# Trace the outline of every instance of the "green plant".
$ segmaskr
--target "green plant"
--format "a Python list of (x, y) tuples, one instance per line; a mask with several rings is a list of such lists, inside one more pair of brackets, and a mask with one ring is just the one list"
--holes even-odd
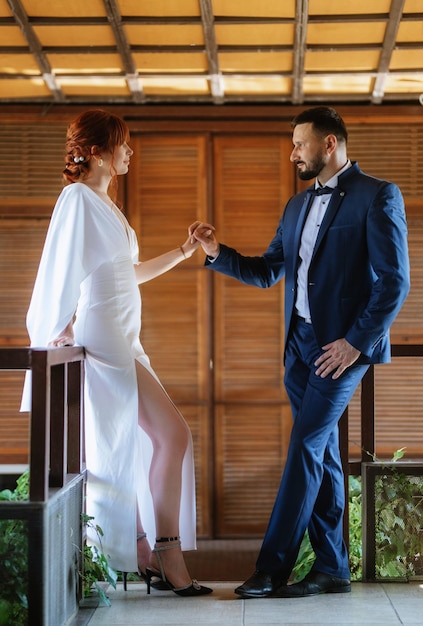
[[(375, 482), (375, 500), (376, 522), (375, 526), (376, 548), (376, 575), (382, 578), (404, 578), (423, 573), (422, 534), (423, 506), (423, 481), (421, 477), (410, 476), (387, 466), (387, 470)], [(362, 572), (362, 490), (360, 477), (349, 476), (349, 549), (351, 580), (361, 580)], [(308, 537), (307, 532), (302, 542), (293, 574), (294, 580), (302, 579), (309, 571), (314, 561), (315, 556)], [(394, 453), (390, 463), (394, 463), (403, 458), (405, 451), (402, 447)], [(376, 456), (369, 453), (375, 462), (382, 463)]]
[(309, 537), (307, 530), (300, 546), (300, 547), (296, 563), (292, 571), (292, 577), (294, 582), (298, 582), (298, 581), (303, 579), (305, 575), (309, 572), (312, 566), (315, 559), (315, 554), (312, 548)]
[(361, 580), (362, 574), (362, 496), (361, 477), (349, 476), (349, 561), (351, 576), (351, 580), (356, 581)]
[[(361, 481), (359, 477), (349, 476), (349, 520), (350, 518), (349, 547), (351, 580), (361, 580), (362, 549), (361, 516)], [(315, 559), (315, 554), (312, 548), (307, 531), (300, 547), (296, 563), (293, 569), (292, 574), (294, 581), (300, 580), (310, 571)]]
[[(0, 625), (26, 626), (28, 620), (27, 581), (28, 561), (28, 544), (27, 521), (18, 519), (0, 520)], [(6, 489), (0, 492), (0, 502), (16, 502), (28, 500), (29, 494), (29, 471), (25, 471), (17, 480), (15, 490)]]
[[(375, 480), (375, 504), (376, 518), (375, 522), (376, 550), (376, 576), (383, 578), (407, 578), (423, 572), (422, 542), (423, 502), (423, 477), (411, 476), (397, 470), (395, 466), (391, 466)], [(395, 453), (392, 462), (394, 463), (404, 455), (403, 448)]]
[(110, 606), (110, 601), (103, 588), (99, 582), (107, 582), (116, 590), (117, 572), (110, 567), (107, 557), (103, 552), (102, 543), (103, 532), (100, 526), (93, 523), (94, 518), (83, 513), (81, 516), (83, 525), (92, 529), (96, 534), (100, 550), (95, 546), (85, 544), (83, 548), (83, 567), (80, 576), (82, 582), (83, 594), (84, 598), (91, 596), (94, 590), (97, 592), (101, 601), (108, 606)]

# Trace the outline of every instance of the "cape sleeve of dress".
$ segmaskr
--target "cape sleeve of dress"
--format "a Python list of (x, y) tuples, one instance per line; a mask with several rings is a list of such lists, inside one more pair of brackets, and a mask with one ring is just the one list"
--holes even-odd
[[(75, 183), (64, 188), (55, 205), (45, 241), (26, 321), (31, 347), (45, 347), (64, 330), (75, 314), (80, 292), (80, 286), (84, 279), (103, 262), (104, 246), (96, 224), (96, 214), (99, 210), (92, 201), (88, 190), (83, 184)], [(21, 410), (29, 410), (30, 388), (30, 375), (26, 378)]]

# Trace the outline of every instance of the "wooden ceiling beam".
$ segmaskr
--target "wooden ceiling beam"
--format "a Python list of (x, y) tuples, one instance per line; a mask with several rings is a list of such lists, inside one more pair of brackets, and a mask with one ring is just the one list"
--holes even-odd
[(306, 43), (306, 39), (308, 19), (308, 0), (296, 0), (296, 19), (295, 32), (294, 49), (293, 70), (292, 103), (295, 105), (303, 103), (303, 85)]
[(53, 95), (55, 102), (64, 102), (64, 95), (56, 80), (56, 78), (48, 61), (46, 58), (41, 45), (32, 27), (29, 22), (27, 14), (20, 0), (7, 0), (9, 6), (14, 16), (15, 21), (18, 25), (29, 46), (29, 51), (33, 56), (39, 68), (46, 85)]
[(210, 80), (210, 88), (212, 97), (215, 104), (222, 104), (224, 101), (224, 93), (222, 77), (219, 67), (218, 50), (215, 31), (213, 10), (211, 0), (200, 0), (201, 17), (202, 21), (205, 44), (206, 55), (207, 55)]
[(398, 31), (401, 21), (402, 13), (404, 8), (405, 0), (392, 0), (391, 4), (390, 15), (386, 30), (378, 67), (378, 72), (373, 89), (371, 102), (375, 104), (381, 103), (384, 97), (386, 80), (388, 76), (390, 63), (395, 44)]
[[(321, 78), (350, 78), (361, 77), (374, 78), (378, 76), (377, 71), (359, 70), (329, 70), (324, 72), (316, 70), (312, 70), (307, 72), (306, 76), (311, 76)], [(222, 72), (222, 77), (253, 77), (257, 79), (264, 78), (293, 78), (292, 72), (256, 71), (238, 71), (236, 72)], [(141, 72), (136, 77), (142, 81), (144, 79), (154, 79), (170, 80), (175, 79), (176, 75), (168, 72)], [(14, 74), (0, 73), (0, 79), (15, 80), (30, 80), (40, 76), (39, 73), (18, 73)], [(106, 74), (101, 72), (95, 72), (90, 73), (89, 77), (97, 80), (113, 78), (125, 78), (125, 74), (121, 72), (111, 72)], [(399, 76), (412, 79), (421, 76), (422, 70), (415, 70), (394, 70), (389, 73), (393, 76)], [(176, 77), (182, 79), (211, 79), (210, 74), (193, 71), (191, 72), (181, 72)], [(60, 78), (87, 78), (86, 74), (68, 71), (60, 74)]]
[[(117, 46), (99, 46), (75, 48), (74, 46), (44, 46), (42, 49), (45, 54), (71, 54), (80, 53), (90, 55), (110, 53), (112, 54), (117, 52)], [(316, 52), (328, 51), (332, 52), (351, 51), (380, 50), (382, 45), (375, 43), (361, 43), (359, 44), (338, 44), (334, 45), (326, 44), (309, 44), (305, 46), (305, 52), (311, 51)], [(205, 46), (178, 46), (172, 45), (166, 46), (160, 45), (156, 46), (146, 45), (132, 45), (131, 52), (141, 53), (145, 52), (158, 54), (165, 53), (189, 53), (196, 54), (200, 52), (205, 52)], [(254, 52), (293, 52), (293, 46), (289, 45), (273, 45), (233, 45), (224, 45), (219, 47), (219, 52), (231, 53)], [(29, 47), (19, 46), (2, 46), (0, 43), (0, 54), (26, 54), (30, 53)], [(417, 41), (415, 42), (402, 42), (395, 44), (395, 50), (418, 50), (423, 49), (423, 41)]]
[[(225, 104), (268, 105), (292, 105), (291, 95), (273, 95), (269, 94), (251, 95), (225, 95)], [(184, 95), (180, 96), (150, 95), (145, 98), (144, 105), (193, 105), (197, 104), (215, 106), (211, 96)], [(131, 96), (107, 96), (66, 96), (61, 105), (77, 105), (84, 106), (97, 104), (104, 105), (135, 106)], [(370, 97), (360, 94), (340, 94), (322, 95), (311, 94), (303, 97), (302, 105), (328, 104), (327, 102), (363, 105), (371, 105)], [(416, 94), (409, 93), (385, 95), (384, 104), (395, 106), (406, 104), (411, 106), (417, 104), (419, 100)], [(22, 104), (22, 98), (1, 98), (0, 105), (0, 111), (4, 105), (16, 106)], [(46, 99), (35, 96), (31, 98), (31, 105), (37, 105), (50, 107), (53, 102), (46, 102)], [(418, 110), (421, 117), (421, 106)], [(28, 103), (22, 106), (27, 107)]]
[[(126, 15), (121, 17), (122, 25), (139, 25), (144, 26), (157, 25), (161, 26), (172, 25), (182, 26), (187, 25), (202, 25), (202, 18), (195, 16), (136, 16)], [(82, 16), (60, 17), (38, 16), (36, 17), (28, 17), (28, 23), (33, 26), (65, 26), (108, 25), (108, 17), (96, 16)], [(374, 13), (362, 14), (317, 15), (308, 16), (308, 22), (314, 24), (321, 24), (369, 22), (388, 22), (390, 18), (390, 13)], [(219, 25), (268, 25), (295, 24), (295, 18), (283, 17), (266, 17), (214, 16), (214, 24)], [(423, 19), (423, 10), (422, 12), (408, 13), (402, 16), (402, 22), (420, 21)], [(15, 23), (13, 17), (0, 17), (0, 25), (5, 26)]]
[(125, 73), (125, 79), (132, 96), (135, 103), (142, 103), (145, 98), (142, 87), (127, 39), (122, 24), (121, 15), (116, 0), (103, 0), (105, 7), (108, 21), (113, 31), (117, 46), (117, 49), (121, 58)]
[[(82, 17), (78, 16), (64, 17), (56, 17), (42, 16), (40, 17), (28, 17), (28, 22), (33, 26), (95, 26), (108, 25), (108, 18), (100, 16), (92, 16)], [(173, 25), (177, 26), (202, 25), (202, 16), (198, 17), (179, 17), (169, 16), (165, 17), (121, 16), (122, 25), (130, 25), (149, 26), (153, 25), (164, 26), (169, 26)], [(215, 16), (214, 23), (221, 25), (269, 25), (294, 24), (294, 18), (251, 17), (223, 17)], [(0, 17), (0, 25), (6, 26), (15, 23), (12, 17)]]

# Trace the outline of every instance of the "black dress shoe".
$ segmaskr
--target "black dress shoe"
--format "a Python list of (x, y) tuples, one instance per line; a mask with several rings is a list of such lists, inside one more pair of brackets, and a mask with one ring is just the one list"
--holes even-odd
[(301, 582), (296, 583), (279, 587), (273, 595), (277, 597), (281, 597), (288, 598), (313, 596), (326, 593), (347, 593), (351, 591), (351, 585), (349, 579), (338, 578), (325, 573), (314, 571), (310, 571)]
[(282, 580), (276, 576), (273, 576), (264, 572), (256, 570), (251, 577), (240, 586), (235, 589), (234, 592), (244, 598), (260, 598), (272, 596), (274, 593), (281, 585), (286, 584), (286, 580)]

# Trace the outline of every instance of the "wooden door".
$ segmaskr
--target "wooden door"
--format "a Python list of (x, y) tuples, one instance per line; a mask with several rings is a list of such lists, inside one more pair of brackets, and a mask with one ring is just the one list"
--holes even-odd
[[(142, 342), (167, 390), (183, 412), (193, 430), (197, 472), (198, 526), (200, 535), (228, 536), (261, 534), (268, 519), (284, 462), (290, 426), (290, 417), (283, 385), (283, 283), (268, 291), (244, 286), (233, 280), (216, 275), (203, 267), (204, 254), (200, 251), (168, 274), (142, 287), (143, 307)], [(284, 203), (292, 193), (293, 173), (289, 162), (290, 138), (266, 135), (246, 137), (234, 135), (211, 138), (207, 135), (153, 135), (133, 136), (134, 155), (129, 176), (127, 214), (138, 233), (142, 260), (183, 244), (188, 225), (196, 219), (212, 221), (216, 226), (219, 237), (247, 254), (261, 254), (273, 235)]]
[[(212, 513), (211, 507), (213, 484), (211, 463), (213, 446), (211, 408), (210, 363), (210, 278), (202, 266), (202, 254), (196, 253), (191, 259), (184, 261), (170, 272), (140, 287), (142, 298), (142, 323), (141, 340), (154, 368), (168, 392), (190, 425), (194, 441), (197, 493), (197, 513), (198, 533), (203, 536), (211, 535)], [(188, 226), (195, 221), (207, 219), (208, 202), (206, 169), (209, 165), (207, 135), (147, 135), (133, 137), (131, 144), (134, 150), (128, 181), (127, 196), (130, 200), (125, 208), (130, 222), (137, 231), (141, 261), (178, 247), (186, 240)]]
[[(213, 317), (214, 349), (214, 411), (216, 501), (215, 532), (217, 536), (261, 535), (266, 526), (285, 462), (291, 419), (283, 384), (283, 343), (284, 327), (283, 304), (283, 281), (268, 291), (245, 285), (217, 274), (214, 278), (214, 313)], [(262, 135), (242, 137), (232, 136), (216, 137), (214, 143), (214, 220), (220, 240), (248, 255), (261, 255), (273, 237), (284, 205), (293, 191), (293, 171), (289, 161), (291, 147), (289, 138)]]

